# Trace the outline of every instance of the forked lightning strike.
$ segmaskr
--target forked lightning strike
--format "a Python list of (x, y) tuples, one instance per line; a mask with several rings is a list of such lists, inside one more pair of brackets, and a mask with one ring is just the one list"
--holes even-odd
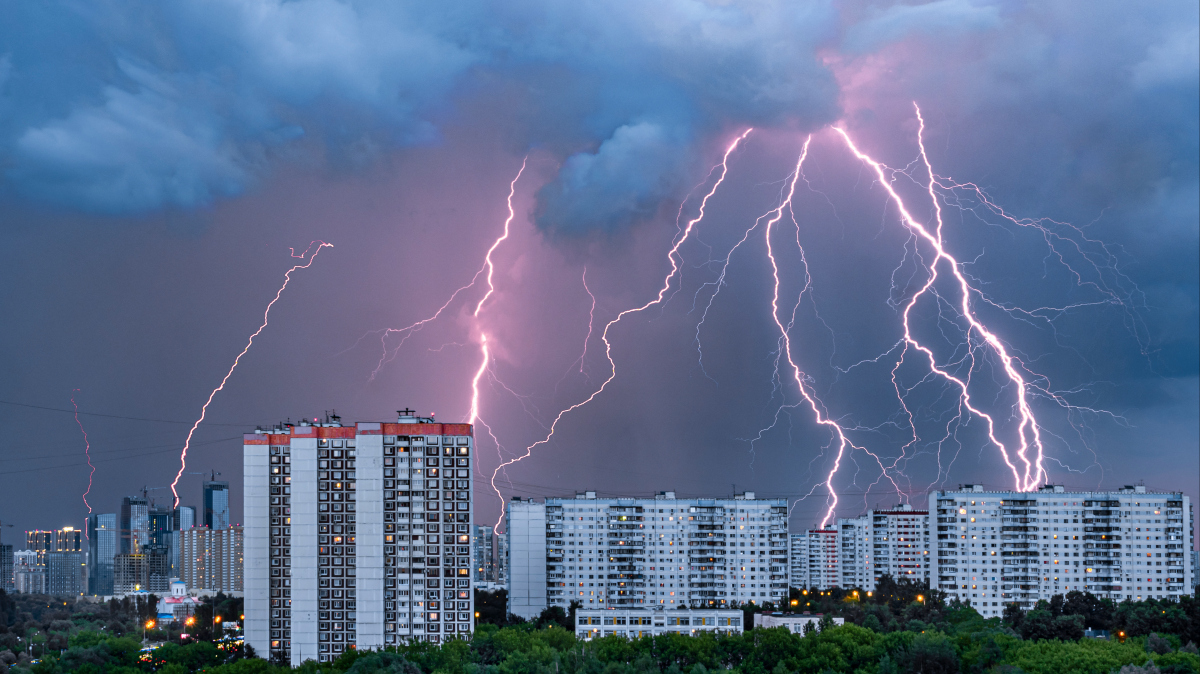
[[(525, 157), (517, 174), (511, 182), (507, 200), (508, 216), (504, 223), (502, 234), (493, 242), (485, 255), (484, 262), (468, 283), (456, 289), (446, 301), (432, 315), (401, 328), (387, 328), (380, 331), (381, 348), (382, 352), (379, 361), (369, 377), (369, 381), (373, 381), (385, 364), (393, 358), (409, 337), (418, 332), (426, 325), (438, 319), (448, 307), (452, 304), (459, 294), (475, 286), (481, 276), (486, 271), (488, 290), (476, 305), (473, 316), (478, 317), (484, 303), (494, 292), (493, 280), (494, 266), (491, 258), (492, 254), (501, 243), (508, 238), (511, 224), (515, 216), (513, 201), (516, 186), (527, 165), (528, 157)], [(391, 351), (391, 358), (388, 354), (387, 337), (393, 334), (403, 335), (400, 341)]]
[[(850, 151), (873, 170), (879, 182), (894, 202), (903, 223), (912, 233), (932, 246), (935, 252), (935, 259), (928, 265), (929, 277), (918, 292), (909, 299), (902, 313), (904, 349), (899, 357), (902, 362), (909, 347), (921, 352), (927, 360), (930, 369), (959, 389), (962, 405), (974, 415), (984, 420), (990, 442), (996, 446), (1013, 476), (1015, 490), (1030, 491), (1049, 476), (1044, 467), (1044, 451), (1040, 428), (1029, 401), (1028, 385), (1021, 371), (1024, 367), (994, 332), (986, 327), (973, 310), (971, 298), (979, 293), (970, 283), (962, 271), (960, 262), (945, 249), (942, 238), (943, 221), (940, 201), (934, 189), (936, 179), (924, 147), (924, 122), (918, 106), (917, 115), (919, 123), (918, 138), (919, 154), (929, 176), (927, 190), (933, 203), (936, 227), (934, 233), (915, 219), (887, 175), (891, 170), (859, 150), (844, 128), (834, 127)], [(945, 268), (952, 274), (961, 296), (959, 312), (969, 325), (968, 341), (973, 333), (982, 338), (1000, 362), (1004, 374), (1016, 395), (1016, 413), (1018, 417), (1017, 446), (1011, 449), (997, 437), (995, 419), (973, 403), (969, 378), (959, 378), (938, 364), (932, 349), (919, 342), (913, 335), (910, 322), (911, 310), (937, 281), (940, 268)], [(972, 347), (971, 356), (973, 371), (974, 351)]]
[(270, 310), (279, 299), (290, 282), (292, 273), (299, 269), (306, 269), (314, 262), (321, 249), (334, 246), (323, 241), (313, 241), (302, 255), (295, 255), (293, 249), (290, 256), (303, 259), (307, 256), (313, 245), (317, 245), (316, 249), (304, 264), (298, 264), (292, 267), (286, 272), (284, 281), (274, 297), (268, 304), (264, 312), (263, 321), (257, 330), (251, 334), (246, 345), (234, 360), (230, 368), (219, 384), (210, 394), (202, 407), (200, 416), (190, 429), (181, 453), (181, 467), (170, 486), (174, 497), (173, 507), (177, 507), (179, 503), (179, 495), (176, 487), (186, 468), (187, 455), (191, 440), (195, 432), (206, 416), (208, 408), (217, 393), (223, 389), (244, 355), (250, 350), (255, 338), (268, 326)]
[[(497, 475), (508, 466), (518, 462), (532, 455), (534, 449), (549, 442), (555, 433), (558, 424), (565, 415), (588, 404), (604, 391), (608, 384), (616, 377), (617, 371), (611, 352), (612, 347), (608, 337), (609, 329), (627, 315), (641, 312), (653, 306), (661, 304), (680, 268), (681, 260), (677, 260), (679, 249), (689, 237), (694, 227), (704, 216), (706, 204), (724, 181), (727, 174), (729, 157), (742, 141), (752, 132), (753, 128), (749, 128), (729, 144), (723, 155), (720, 165), (721, 169), (719, 176), (711, 188), (702, 199), (696, 217), (688, 221), (668, 252), (668, 260), (671, 265), (671, 270), (664, 279), (663, 285), (654, 299), (641, 306), (623, 311), (605, 325), (601, 338), (605, 345), (605, 355), (610, 365), (610, 374), (598, 389), (581, 402), (574, 404), (558, 413), (553, 421), (547, 434), (544, 438), (528, 446), (523, 454), (500, 463), (495, 469), (491, 478), (491, 483), (503, 505), (503, 499), (495, 482)], [(502, 507), (495, 526), (499, 530), (504, 515)]]

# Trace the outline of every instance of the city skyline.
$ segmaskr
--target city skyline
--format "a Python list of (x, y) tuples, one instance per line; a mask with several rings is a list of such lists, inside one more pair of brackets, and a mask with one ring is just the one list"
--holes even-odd
[[(144, 19), (143, 31), (127, 32), (127, 9), (70, 19), (33, 7), (0, 33), (0, 113), (0, 224), (9, 236), (0, 256), (8, 330), (1, 335), (0, 420), (10, 431), (0, 448), (0, 521), (6, 546), (27, 530), (88, 529), (88, 515), (121, 515), (120, 499), (141, 494), (159, 507), (194, 506), (196, 523), (243, 523), (242, 434), (327, 415), (387, 423), (399, 408), (477, 428), (474, 525), (498, 527), (511, 497), (569, 496), (579, 490), (644, 497), (669, 489), (686, 498), (746, 492), (787, 500), (793, 534), (968, 483), (1002, 491), (1057, 483), (1072, 491), (1116, 490), (1131, 483), (1200, 498), (1200, 159), (1200, 92), (1196, 87), (1195, 3), (1168, 3), (1134, 16), (1125, 5), (1002, 8), (984, 3), (629, 6), (608, 14), (589, 7), (478, 8), (465, 14), (313, 1), (265, 4), (263, 22), (237, 9), (218, 27), (181, 5)], [(66, 56), (78, 47), (95, 56), (82, 65)], [(281, 45), (295, 45), (312, 60), (298, 63)], [(209, 512), (227, 501), (228, 521)]]

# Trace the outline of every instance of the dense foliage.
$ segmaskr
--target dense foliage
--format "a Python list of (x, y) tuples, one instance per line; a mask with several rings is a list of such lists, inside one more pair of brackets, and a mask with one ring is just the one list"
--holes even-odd
[[(150, 674), (188, 674), (508, 674), (706, 674), (720, 670), (748, 674), (781, 674), (793, 672), (868, 674), (1057, 674), (1062, 672), (1200, 674), (1200, 656), (1190, 636), (1198, 626), (1197, 602), (1126, 602), (1115, 606), (1085, 594), (1057, 597), (1026, 613), (1009, 611), (1005, 619), (983, 619), (973, 608), (929, 594), (906, 598), (907, 588), (894, 592), (799, 595), (807, 607), (848, 618), (845, 626), (830, 626), (806, 635), (794, 635), (783, 629), (753, 629), (741, 635), (664, 636), (632, 640), (612, 636), (584, 643), (563, 627), (571, 617), (560, 609), (548, 610), (538, 620), (524, 622), (496, 611), (495, 597), (481, 597), (480, 607), (505, 625), (481, 623), (472, 640), (436, 644), (420, 643), (380, 652), (347, 653), (331, 664), (306, 663), (295, 670), (253, 657), (253, 653), (234, 644), (195, 639), (181, 645), (176, 641), (145, 653), (137, 625), (146, 607), (130, 603), (68, 605), (43, 598), (0, 598), (0, 636), (13, 635), (0, 650), (0, 674)], [(1080, 638), (1084, 627), (1125, 630), (1125, 639)], [(160, 633), (147, 635), (155, 639), (170, 636)], [(220, 602), (207, 605), (221, 612)], [(31, 648), (41, 661), (30, 660)]]

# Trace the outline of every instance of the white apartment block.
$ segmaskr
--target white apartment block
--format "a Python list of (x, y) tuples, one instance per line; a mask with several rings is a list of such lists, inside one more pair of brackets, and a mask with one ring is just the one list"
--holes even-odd
[(546, 498), (543, 504), (517, 498), (508, 504), (506, 533), (509, 612), (529, 618), (538, 615), (546, 606), (568, 607), (571, 601), (579, 601), (584, 608), (690, 607), (694, 608), (784, 601), (787, 597), (787, 508), (785, 499), (756, 499), (752, 491), (732, 498), (704, 499), (678, 499), (673, 492), (662, 492), (653, 498), (597, 498), (594, 492), (584, 492), (572, 498)]
[(868, 511), (865, 517), (870, 520), (873, 570), (866, 588), (872, 590), (882, 575), (887, 574), (897, 581), (907, 579), (919, 582), (930, 582), (932, 567), (930, 548), (929, 510), (914, 510), (910, 504), (901, 504), (892, 509)]
[(739, 610), (702, 609), (664, 610), (660, 607), (635, 609), (578, 609), (576, 615), (576, 637), (586, 640), (614, 635), (635, 639), (645, 636), (656, 636), (669, 633), (674, 633), (692, 636), (705, 632), (732, 634), (743, 632), (743, 612)]
[(1104, 492), (1068, 492), (1061, 486), (1049, 485), (1036, 492), (989, 491), (978, 485), (967, 485), (958, 491), (940, 491), (929, 494), (930, 510), (937, 512), (937, 555), (931, 555), (938, 588), (974, 605), (986, 617), (1001, 615), (1004, 604), (1012, 602), (1029, 609), (1039, 600), (1078, 589), (1115, 600), (1170, 599), (1191, 592), (1194, 577), (1185, 557), (1193, 547), (1193, 514), (1189, 497), (1181, 493), (1148, 492), (1142, 485)]
[(404, 409), (396, 423), (361, 422), (344, 428), (339, 422), (289, 424), (244, 435), (244, 530), (245, 641), (265, 656), (281, 657), (295, 667), (307, 659), (326, 663), (348, 649), (376, 649), (410, 640), (438, 641), (471, 633), (473, 622), (471, 546), (473, 442), (470, 424), (441, 424)]
[(839, 518), (837, 522), (838, 540), (838, 551), (841, 572), (839, 586), (845, 588), (873, 588), (875, 577), (875, 557), (872, 553), (872, 529), (870, 515), (864, 515), (854, 519)]
[(840, 549), (842, 542), (839, 530), (832, 528), (811, 529), (802, 534), (791, 535), (791, 550), (795, 572), (792, 579), (794, 587), (803, 589), (826, 590), (841, 586), (843, 560)]
[(187, 528), (176, 533), (179, 549), (179, 578), (186, 584), (186, 589), (194, 594), (207, 590), (213, 593), (220, 592), (242, 596), (243, 590), (243, 563), (244, 530), (242, 526), (235, 526), (214, 530), (206, 526)]

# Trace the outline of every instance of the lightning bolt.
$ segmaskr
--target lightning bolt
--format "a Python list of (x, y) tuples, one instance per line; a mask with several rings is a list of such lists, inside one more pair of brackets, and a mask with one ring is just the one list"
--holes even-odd
[[(93, 511), (88, 500), (88, 496), (92, 487), (95, 469), (90, 459), (90, 442), (86, 431), (83, 426), (79, 417), (79, 412), (77, 404), (74, 398), (74, 393), (80, 391), (80, 389), (73, 389), (71, 400), (74, 410), (74, 414), (75, 420), (83, 436), (85, 443), (85, 455), (90, 470), (88, 487), (82, 495), (82, 499), (88, 510), (89, 516)], [(84, 530), (85, 537), (89, 537), (88, 532), (88, 527), (85, 522)]]
[[(379, 361), (369, 377), (369, 381), (373, 381), (385, 364), (394, 358), (407, 339), (430, 323), (438, 319), (461, 293), (475, 286), (481, 276), (486, 272), (488, 290), (476, 305), (473, 316), (478, 317), (484, 303), (494, 292), (493, 279), (494, 265), (490, 256), (502, 242), (508, 238), (511, 223), (515, 216), (513, 201), (516, 186), (527, 165), (528, 156), (526, 155), (517, 174), (511, 182), (507, 200), (508, 216), (504, 223), (503, 232), (493, 243), (485, 255), (484, 262), (468, 283), (455, 290), (443, 305), (438, 308), (432, 315), (401, 328), (389, 328), (379, 331), (380, 335), (382, 353)], [(393, 334), (403, 335), (400, 341), (391, 351), (391, 358), (387, 344), (388, 337)]]
[(218, 392), (222, 390), (245, 354), (249, 351), (255, 339), (268, 325), (270, 310), (279, 299), (290, 282), (292, 273), (299, 269), (306, 269), (314, 262), (321, 249), (334, 245), (321, 241), (313, 241), (302, 255), (296, 255), (292, 248), (290, 257), (303, 259), (308, 256), (309, 252), (315, 244), (316, 249), (304, 264), (296, 264), (286, 272), (284, 281), (274, 297), (268, 304), (264, 312), (263, 321), (256, 331), (251, 334), (246, 345), (234, 360), (228, 371), (219, 384), (210, 394), (202, 407), (200, 415), (189, 431), (180, 457), (181, 466), (170, 487), (174, 496), (173, 507), (177, 507), (180, 499), (176, 487), (186, 468), (187, 455), (193, 435), (206, 416), (208, 408)]
[[(1044, 467), (1044, 450), (1040, 427), (1029, 401), (1029, 386), (1021, 372), (1025, 368), (998, 336), (981, 321), (973, 309), (971, 298), (981, 294), (971, 284), (962, 270), (962, 264), (946, 250), (942, 239), (943, 221), (941, 204), (935, 191), (936, 178), (924, 146), (924, 123), (919, 107), (914, 104), (919, 123), (918, 136), (919, 155), (929, 176), (926, 187), (934, 208), (935, 227), (932, 231), (913, 216), (887, 175), (893, 171), (860, 150), (843, 127), (833, 127), (852, 154), (871, 168), (879, 182), (895, 205), (902, 222), (910, 232), (933, 248), (935, 257), (928, 266), (929, 274), (924, 284), (905, 304), (902, 314), (904, 348), (899, 356), (902, 363), (910, 347), (923, 354), (931, 371), (959, 389), (962, 407), (985, 422), (989, 440), (998, 450), (1012, 474), (1015, 490), (1030, 491), (1049, 476)], [(910, 317), (912, 309), (920, 299), (928, 293), (938, 279), (940, 269), (944, 269), (951, 275), (961, 297), (957, 311), (968, 323), (968, 341), (972, 334), (977, 335), (1001, 364), (1004, 375), (1016, 394), (1017, 435), (1016, 446), (1011, 448), (997, 436), (995, 419), (973, 403), (969, 377), (955, 376), (946, 368), (939, 365), (932, 349), (924, 345), (913, 336)], [(972, 348), (969, 371), (973, 370), (975, 362)]]
[(582, 274), (583, 287), (589, 296), (591, 303), (589, 310), (588, 332), (583, 343), (583, 350), (579, 358), (580, 366), (579, 372), (584, 374), (586, 356), (589, 342), (593, 333), (594, 319), (594, 315), (596, 304), (596, 300), (595, 296), (587, 285), (586, 276), (586, 266)]
[(688, 239), (696, 224), (703, 219), (707, 203), (724, 181), (728, 171), (728, 159), (743, 140), (752, 132), (754, 128), (749, 128), (728, 145), (721, 160), (719, 177), (701, 200), (696, 217), (688, 221), (676, 238), (667, 255), (671, 268), (655, 298), (638, 307), (624, 310), (606, 324), (600, 337), (605, 345), (605, 354), (610, 366), (610, 373), (600, 387), (585, 399), (562, 410), (555, 417), (546, 436), (542, 439), (528, 446), (521, 455), (502, 462), (495, 468), (491, 477), (491, 483), (501, 501), (501, 510), (494, 528), (498, 530), (504, 518), (503, 499), (495, 482), (497, 475), (509, 466), (531, 456), (534, 449), (542, 445), (548, 444), (555, 434), (558, 424), (567, 414), (588, 404), (603, 392), (617, 374), (616, 364), (612, 356), (612, 346), (608, 336), (609, 330), (626, 316), (642, 312), (651, 307), (662, 303), (666, 294), (670, 290), (672, 281), (678, 274), (682, 260), (678, 252), (683, 243)]

